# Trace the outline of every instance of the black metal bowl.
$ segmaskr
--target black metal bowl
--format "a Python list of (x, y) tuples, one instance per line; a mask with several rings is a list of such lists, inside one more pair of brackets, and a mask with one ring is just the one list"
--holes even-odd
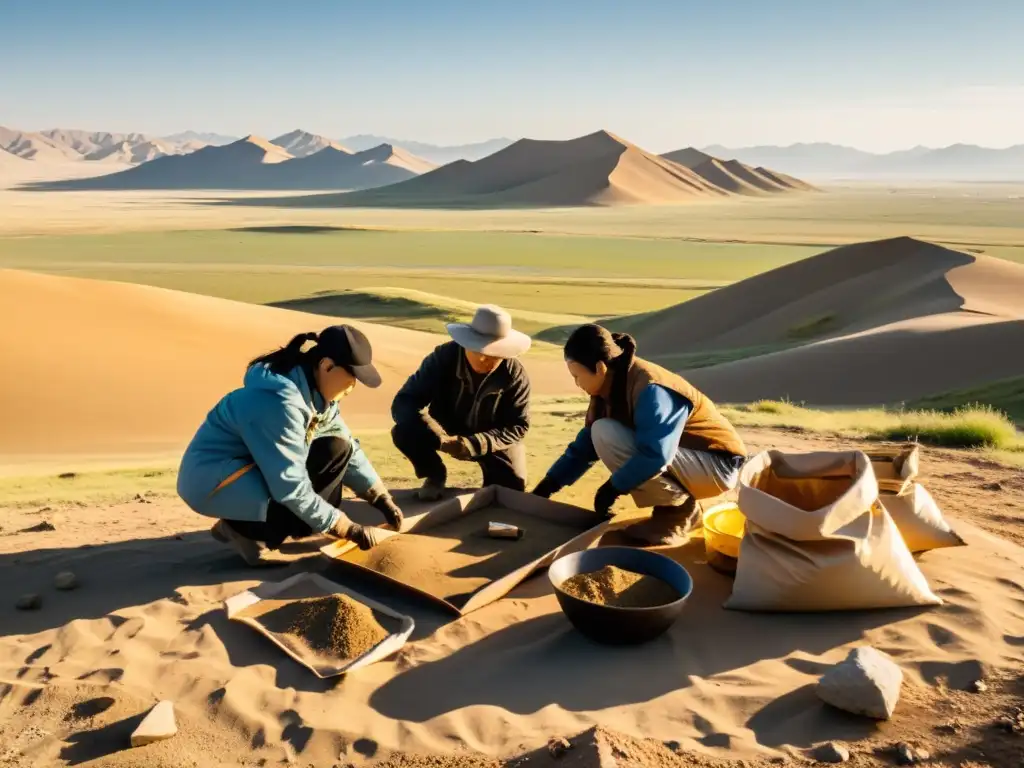
[[(692, 578), (684, 567), (663, 554), (628, 547), (610, 546), (581, 551), (559, 558), (549, 567), (548, 574), (558, 601), (568, 620), (583, 634), (596, 642), (611, 645), (628, 645), (644, 643), (661, 635), (677, 620), (693, 588)], [(606, 566), (613, 566), (636, 573), (652, 576), (666, 582), (678, 592), (679, 598), (671, 603), (647, 608), (630, 608), (602, 605), (577, 598), (562, 590), (561, 585), (568, 579), (579, 574), (597, 571)]]

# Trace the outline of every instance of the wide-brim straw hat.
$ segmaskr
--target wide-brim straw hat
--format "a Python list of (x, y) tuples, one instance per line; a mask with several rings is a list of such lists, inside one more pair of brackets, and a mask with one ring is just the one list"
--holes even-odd
[(507, 311), (494, 305), (485, 305), (478, 308), (471, 323), (454, 323), (446, 325), (449, 335), (463, 348), (488, 356), (506, 359), (518, 357), (528, 351), (532, 342), (529, 336), (513, 329), (511, 317)]

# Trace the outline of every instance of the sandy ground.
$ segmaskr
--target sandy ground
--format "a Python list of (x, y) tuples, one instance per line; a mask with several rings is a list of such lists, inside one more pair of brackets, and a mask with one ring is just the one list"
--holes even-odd
[[(165, 456), (184, 447), (221, 395), (240, 386), (248, 360), (287, 343), (297, 333), (322, 329), (338, 319), (129, 284), (49, 276), (0, 269), (0, 322), (13, 331), (0, 335), (0, 355), (13, 371), (0, 386), (0, 420), (5, 424), (0, 441), (0, 465), (39, 463), (57, 455), (64, 457)], [(369, 336), (385, 385), (373, 391), (360, 386), (343, 404), (343, 415), (352, 428), (390, 427), (390, 405), (399, 387), (434, 347), (449, 338), (381, 325), (353, 323)], [(553, 395), (573, 392), (573, 384), (560, 359), (526, 358), (535, 393)]]
[[(9, 766), (359, 765), (390, 757), (392, 766), (497, 765), (485, 759), (514, 758), (508, 765), (600, 765), (591, 733), (563, 761), (551, 761), (544, 746), (552, 736), (573, 736), (595, 725), (613, 730), (603, 748), (619, 754), (619, 766), (708, 765), (732, 759), (754, 764), (803, 760), (804, 750), (827, 739), (848, 741), (857, 766), (892, 762), (886, 750), (898, 740), (919, 743), (942, 765), (981, 764), (1018, 767), (1024, 755), (1024, 736), (1001, 732), (998, 721), (1024, 702), (1024, 549), (1024, 474), (960, 452), (926, 451), (923, 480), (969, 542), (969, 547), (932, 552), (922, 559), (923, 571), (946, 603), (942, 608), (807, 616), (761, 616), (723, 611), (731, 582), (704, 565), (700, 543), (672, 552), (695, 577), (695, 591), (683, 618), (667, 635), (641, 649), (608, 649), (592, 645), (570, 630), (543, 575), (524, 583), (505, 599), (455, 621), (414, 602), (404, 606), (419, 622), (413, 641), (397, 656), (335, 682), (318, 680), (248, 628), (225, 620), (221, 601), (254, 584), (254, 576), (206, 534), (207, 523), (173, 499), (153, 497), (111, 507), (68, 506), (3, 510), (0, 548), (0, 704), (0, 764)], [(810, 688), (822, 670), (862, 642), (892, 653), (908, 676), (895, 720), (881, 726), (823, 708)], [(127, 734), (149, 706), (162, 697), (176, 701), (180, 733), (172, 742), (125, 751)], [(745, 434), (751, 446), (801, 450), (847, 446), (843, 441), (753, 429)], [(329, 569), (311, 542), (292, 546), (292, 565), (262, 575), (275, 580), (301, 569)], [(42, 611), (14, 612), (12, 599), (29, 590), (43, 594)], [(71, 569), (82, 582), (75, 592), (56, 592), (51, 585), (56, 572)], [(481, 759), (415, 760), (411, 753), (479, 754)], [(966, 689), (983, 677), (989, 689), (980, 695)]]

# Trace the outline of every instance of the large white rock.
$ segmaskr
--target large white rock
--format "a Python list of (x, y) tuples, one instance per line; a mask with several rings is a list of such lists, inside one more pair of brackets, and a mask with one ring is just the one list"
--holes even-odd
[(816, 694), (829, 705), (852, 713), (883, 720), (890, 718), (897, 704), (903, 680), (902, 670), (889, 656), (871, 647), (864, 646), (852, 650), (846, 659), (824, 674), (819, 681)]
[(171, 738), (177, 734), (177, 730), (173, 703), (165, 699), (154, 706), (131, 735), (131, 747), (138, 747)]

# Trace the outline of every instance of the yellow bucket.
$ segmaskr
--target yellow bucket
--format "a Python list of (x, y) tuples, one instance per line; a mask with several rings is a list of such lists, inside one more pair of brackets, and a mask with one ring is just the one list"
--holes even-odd
[(704, 512), (703, 525), (706, 551), (709, 564), (716, 569), (730, 573), (734, 572), (740, 549), (740, 542), (744, 533), (745, 517), (734, 502), (724, 502), (715, 505)]

